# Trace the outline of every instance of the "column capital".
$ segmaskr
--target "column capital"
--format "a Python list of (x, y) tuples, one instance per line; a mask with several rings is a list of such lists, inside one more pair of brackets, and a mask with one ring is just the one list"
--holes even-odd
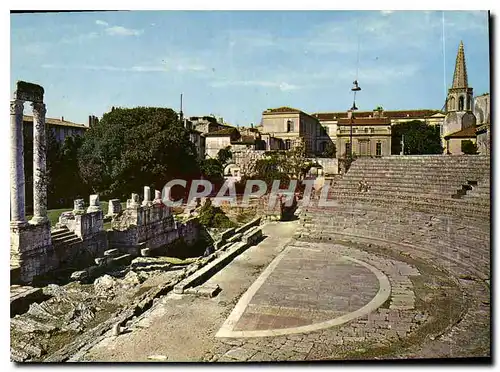
[(46, 111), (46, 107), (45, 103), (36, 102), (32, 102), (31, 104), (33, 111), (33, 115), (36, 119), (40, 119), (40, 115), (41, 116), (45, 117)]
[(11, 115), (15, 115), (22, 114), (24, 109), (24, 102), (23, 100), (13, 99), (10, 102), (10, 113)]

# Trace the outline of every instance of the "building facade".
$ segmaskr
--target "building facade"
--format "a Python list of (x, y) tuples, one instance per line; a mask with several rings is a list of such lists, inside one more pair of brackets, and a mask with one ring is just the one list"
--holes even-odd
[[(262, 117), (262, 133), (269, 136), (265, 138), (274, 138), (278, 140), (280, 149), (285, 150), (291, 149), (295, 147), (302, 141), (304, 142), (306, 153), (310, 155), (314, 155), (318, 152), (317, 142), (317, 138), (321, 131), (321, 126), (318, 119), (300, 110), (288, 107), (281, 107), (273, 109), (269, 109), (263, 112)], [(271, 149), (272, 144), (268, 141), (267, 146)]]
[[(391, 123), (390, 119), (383, 117), (359, 118), (355, 114), (353, 118), (339, 119), (337, 124), (336, 143), (336, 157), (343, 158), (349, 156), (351, 147), (354, 156), (386, 156), (391, 155)], [(351, 134), (351, 127), (352, 129), (352, 137)]]
[[(52, 132), (56, 140), (57, 141), (62, 143), (68, 137), (83, 136), (90, 127), (85, 125), (72, 122), (64, 120), (64, 116), (60, 119), (50, 118), (46, 118), (45, 122)], [(32, 135), (33, 131), (33, 117), (28, 115), (23, 115), (24, 130), (28, 135)]]

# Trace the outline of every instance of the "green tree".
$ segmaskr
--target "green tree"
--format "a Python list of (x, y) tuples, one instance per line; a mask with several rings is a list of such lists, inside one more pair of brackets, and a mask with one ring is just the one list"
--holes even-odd
[(52, 208), (67, 206), (72, 206), (72, 201), (77, 198), (82, 198), (86, 199), (92, 190), (84, 183), (79, 171), (78, 158), (78, 152), (83, 143), (83, 138), (79, 136), (70, 136), (65, 138), (64, 142), (49, 145), (47, 166), (49, 179), (48, 198), (49, 207)]
[(208, 158), (201, 161), (201, 172), (204, 178), (215, 184), (221, 184), (224, 180), (223, 167), (220, 161), (216, 159)]
[(94, 192), (98, 192), (104, 197), (127, 197), (133, 192), (139, 192), (145, 184), (159, 190), (171, 179), (182, 179), (191, 180), (200, 176), (200, 171), (197, 159), (195, 146), (190, 142), (188, 130), (183, 127), (179, 121), (176, 112), (168, 108), (144, 107), (131, 108), (133, 109), (117, 108), (103, 115), (102, 119), (88, 130), (79, 152), (79, 167), (83, 180), (92, 187)]
[(476, 144), (470, 140), (463, 140), (461, 143), (461, 151), (465, 154), (474, 155), (478, 154), (478, 148)]
[(404, 134), (404, 154), (409, 155), (434, 154), (442, 154), (443, 150), (441, 143), (441, 139), (438, 126), (431, 126), (419, 120), (414, 120), (407, 122), (399, 123), (392, 126), (391, 151), (393, 155), (399, 155), (401, 151), (401, 141)]
[(222, 164), (220, 165), (225, 166), (232, 157), (232, 153), (230, 149), (232, 147), (228, 146), (224, 148), (219, 150), (217, 154), (217, 160)]

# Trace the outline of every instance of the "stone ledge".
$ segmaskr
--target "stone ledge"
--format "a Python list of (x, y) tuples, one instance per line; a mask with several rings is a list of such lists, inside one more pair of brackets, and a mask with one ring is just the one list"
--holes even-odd
[(233, 245), (226, 253), (217, 259), (196, 272), (192, 275), (182, 281), (174, 287), (174, 293), (181, 294), (188, 288), (197, 286), (203, 283), (224, 267), (238, 255), (248, 248), (250, 246), (244, 242), (238, 242)]
[(32, 303), (37, 302), (41, 302), (50, 297), (44, 294), (42, 288), (35, 288), (28, 286), (11, 286), (10, 307), (11, 317), (22, 313), (26, 311)]

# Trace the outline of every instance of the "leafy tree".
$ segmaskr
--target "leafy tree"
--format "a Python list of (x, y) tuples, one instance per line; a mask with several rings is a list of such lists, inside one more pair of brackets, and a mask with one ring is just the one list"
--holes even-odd
[(77, 198), (87, 198), (92, 191), (83, 181), (78, 168), (78, 152), (84, 141), (82, 137), (78, 136), (70, 136), (65, 138), (64, 142), (49, 146), (48, 157), (48, 170), (49, 176), (48, 203), (50, 208), (62, 207), (72, 206), (72, 201)]
[(190, 142), (188, 130), (183, 127), (179, 121), (176, 112), (168, 108), (144, 107), (131, 108), (133, 109), (117, 108), (103, 115), (102, 119), (88, 130), (79, 152), (79, 167), (83, 180), (92, 187), (94, 192), (98, 192), (104, 197), (127, 197), (133, 192), (139, 192), (145, 184), (159, 190), (171, 179), (180, 179), (191, 180), (200, 176), (200, 171), (197, 159), (195, 146)]
[(478, 148), (476, 144), (470, 140), (463, 140), (461, 143), (461, 151), (465, 154), (475, 155), (478, 154)]
[(321, 157), (330, 158), (335, 158), (336, 156), (336, 147), (335, 143), (328, 143), (325, 149), (320, 155)]
[(230, 149), (232, 147), (228, 146), (224, 148), (219, 150), (217, 154), (217, 160), (224, 166), (227, 164), (230, 159), (232, 159), (232, 153)]
[(201, 161), (201, 172), (204, 178), (215, 184), (222, 183), (224, 181), (223, 172), (223, 167), (220, 161), (216, 159), (209, 158)]
[(439, 127), (430, 125), (418, 120), (414, 120), (407, 122), (399, 123), (392, 126), (391, 150), (393, 154), (400, 154), (401, 150), (401, 142), (403, 134), (404, 136), (404, 154), (410, 155), (431, 154), (442, 154), (443, 150), (441, 143), (441, 139), (439, 131)]

